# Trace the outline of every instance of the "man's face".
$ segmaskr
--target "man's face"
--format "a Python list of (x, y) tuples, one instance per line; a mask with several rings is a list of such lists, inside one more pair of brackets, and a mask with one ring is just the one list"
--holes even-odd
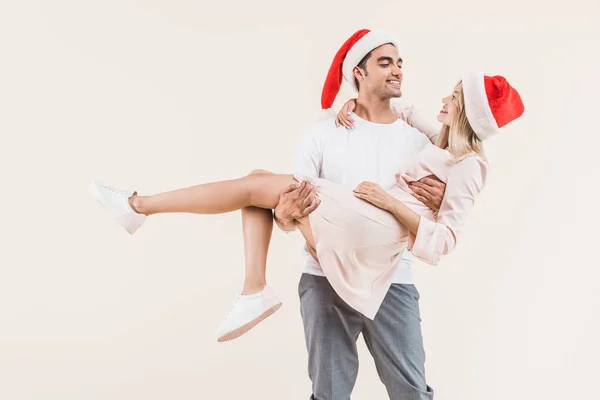
[(374, 95), (384, 100), (397, 97), (402, 97), (401, 86), (403, 74), (402, 71), (402, 59), (399, 57), (397, 48), (390, 44), (386, 44), (377, 48), (372, 51), (371, 56), (367, 61), (366, 66), (366, 72), (356, 68), (354, 73), (359, 75), (359, 91)]

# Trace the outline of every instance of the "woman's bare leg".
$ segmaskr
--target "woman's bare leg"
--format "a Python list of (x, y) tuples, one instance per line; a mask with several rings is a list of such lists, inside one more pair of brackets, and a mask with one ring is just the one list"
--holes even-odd
[(146, 216), (161, 213), (171, 213), (176, 212), (185, 213), (210, 214), (224, 213), (244, 208), (243, 222), (247, 276), (245, 291), (258, 289), (265, 281), (266, 258), (273, 225), (271, 209), (277, 206), (281, 192), (291, 184), (300, 186), (292, 175), (275, 174), (262, 170), (257, 170), (242, 178), (226, 181), (208, 183), (148, 196), (143, 196), (104, 185), (92, 184), (92, 191), (101, 204), (132, 234), (142, 225)]
[[(271, 210), (250, 206), (242, 209), (242, 225), (244, 245), (245, 265), (245, 280), (241, 295), (247, 295), (257, 293), (263, 290), (266, 285), (266, 265), (268, 250), (272, 234), (273, 226), (273, 216)], [(250, 175), (265, 174), (271, 174), (269, 171), (257, 170), (250, 173)]]
[(318, 261), (316, 250), (316, 246), (314, 237), (312, 231), (310, 222), (310, 218), (307, 216), (297, 221), (297, 227), (304, 237), (307, 243), (307, 246), (310, 253), (315, 260)]
[(281, 191), (288, 185), (296, 182), (293, 176), (288, 174), (255, 173), (238, 179), (208, 183), (148, 196), (133, 195), (129, 200), (131, 207), (140, 214), (149, 215), (161, 213), (180, 213), (217, 214), (230, 212), (252, 206), (271, 210), (277, 206)]
[(245, 280), (241, 295), (246, 295), (261, 292), (266, 284), (266, 268), (267, 256), (273, 228), (273, 218), (271, 209), (264, 209), (256, 207), (247, 207), (242, 210), (242, 224), (244, 245), (245, 265)]
[[(281, 302), (271, 289), (266, 284), (266, 262), (269, 244), (272, 232), (273, 222), (271, 210), (254, 207), (247, 207), (242, 210), (242, 215), (246, 269), (246, 277), (243, 290), (225, 319), (217, 329), (217, 341), (226, 341), (234, 339), (244, 334), (280, 308)], [(297, 225), (307, 241), (311, 252), (316, 260), (316, 255), (314, 251), (314, 241), (308, 216), (297, 221)]]
[[(268, 251), (273, 229), (273, 217), (271, 209), (264, 209), (256, 207), (247, 207), (242, 210), (242, 223), (244, 243), (245, 265), (246, 272), (244, 284), (241, 295), (257, 293), (263, 290), (266, 285), (266, 266)], [(312, 247), (314, 248), (314, 241), (310, 227), (310, 222), (307, 217), (298, 222), (299, 229)], [(250, 174), (271, 174), (271, 172), (262, 170), (256, 170)]]
[[(272, 233), (273, 226), (272, 211), (255, 207), (247, 207), (242, 210), (242, 218), (246, 274), (242, 294), (251, 294), (260, 292), (266, 286), (266, 265), (268, 250)], [(297, 221), (297, 227), (307, 242), (310, 253), (316, 259), (315, 243), (310, 224), (309, 216)]]
[[(281, 303), (274, 292), (265, 288), (266, 259), (273, 226), (271, 210), (277, 206), (281, 191), (291, 184), (296, 184), (293, 175), (278, 175), (261, 171), (257, 171), (243, 178), (199, 185), (167, 192), (152, 196), (140, 196), (134, 193), (98, 184), (92, 185), (92, 191), (97, 200), (113, 215), (131, 235), (142, 225), (147, 215), (173, 212), (205, 214), (217, 214), (242, 209), (247, 280), (244, 289), (249, 292), (261, 288), (256, 293), (239, 296), (231, 311), (217, 330), (217, 337), (219, 341), (231, 340), (243, 334), (277, 310)], [(298, 221), (300, 230), (313, 249), (314, 245), (309, 219), (305, 217)]]
[[(255, 170), (245, 177), (232, 180), (208, 183), (148, 196), (133, 195), (130, 199), (130, 204), (136, 212), (147, 215), (162, 213), (182, 212), (202, 214), (217, 214), (242, 209), (242, 219), (244, 242), (246, 273), (242, 294), (250, 294), (260, 292), (266, 284), (266, 262), (273, 226), (272, 214), (271, 210), (277, 206), (281, 191), (291, 183), (297, 183), (292, 175), (276, 174), (263, 170)], [(310, 243), (314, 246), (308, 218), (304, 218), (303, 224), (299, 224), (300, 230)]]

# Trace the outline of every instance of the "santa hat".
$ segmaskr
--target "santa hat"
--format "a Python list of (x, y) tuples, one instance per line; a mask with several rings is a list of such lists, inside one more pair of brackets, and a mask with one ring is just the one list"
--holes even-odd
[(365, 28), (354, 33), (342, 46), (338, 51), (335, 56), (330, 67), (322, 92), (321, 103), (323, 109), (330, 109), (340, 89), (342, 81), (342, 77), (348, 82), (354, 91), (358, 92), (354, 79), (353, 70), (367, 54), (376, 48), (388, 43), (392, 43), (398, 49), (398, 44), (393, 36), (381, 31), (372, 31)]
[(467, 75), (462, 80), (465, 109), (468, 121), (476, 134), (480, 140), (485, 140), (498, 133), (499, 129), (522, 115), (524, 111), (524, 105), (519, 94), (507, 81), (503, 76), (486, 76), (482, 73), (478, 72)]

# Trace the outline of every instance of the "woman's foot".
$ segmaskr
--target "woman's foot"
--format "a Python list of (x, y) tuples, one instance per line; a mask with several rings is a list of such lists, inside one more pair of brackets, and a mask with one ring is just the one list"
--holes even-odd
[(132, 234), (143, 225), (147, 216), (136, 212), (131, 205), (131, 198), (138, 193), (114, 188), (99, 183), (95, 183), (89, 186), (92, 193), (96, 199), (112, 216), (116, 218), (120, 225), (131, 234)]
[(246, 295), (238, 295), (230, 311), (223, 322), (218, 328), (216, 332), (216, 337), (218, 342), (225, 342), (236, 338), (246, 333), (255, 326), (278, 310), (282, 304), (275, 293), (269, 286), (265, 286), (262, 291), (254, 294)]

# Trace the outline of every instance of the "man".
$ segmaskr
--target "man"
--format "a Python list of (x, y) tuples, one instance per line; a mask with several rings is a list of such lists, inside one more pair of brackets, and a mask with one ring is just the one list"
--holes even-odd
[[(374, 361), (379, 375), (391, 399), (413, 400), (433, 399), (433, 391), (426, 383), (424, 370), (425, 356), (422, 341), (418, 303), (419, 295), (413, 283), (411, 269), (414, 259), (407, 251), (396, 268), (395, 278), (374, 320), (368, 319), (342, 301), (332, 288), (319, 265), (309, 254), (305, 246), (306, 264), (298, 287), (308, 355), (308, 364), (314, 400), (349, 400), (358, 372), (357, 338), (361, 332)], [(428, 137), (398, 118), (392, 111), (389, 100), (401, 97), (402, 63), (396, 41), (386, 33), (360, 30), (345, 42), (334, 59), (323, 90), (322, 106), (325, 110), (330, 108), (340, 88), (342, 76), (358, 93), (354, 115), (355, 127), (351, 131), (337, 126), (333, 116), (314, 125), (302, 138), (298, 147), (294, 173), (304, 176), (317, 176), (354, 189), (363, 181), (377, 182), (386, 190), (394, 185), (395, 173), (402, 170), (411, 157), (424, 147), (434, 136)], [(285, 231), (294, 230), (294, 219), (306, 214), (306, 196), (312, 192), (300, 188), (282, 193), (279, 204), (274, 213), (276, 224)], [(433, 210), (439, 209), (445, 185), (430, 178), (425, 182), (416, 183), (414, 189)]]

